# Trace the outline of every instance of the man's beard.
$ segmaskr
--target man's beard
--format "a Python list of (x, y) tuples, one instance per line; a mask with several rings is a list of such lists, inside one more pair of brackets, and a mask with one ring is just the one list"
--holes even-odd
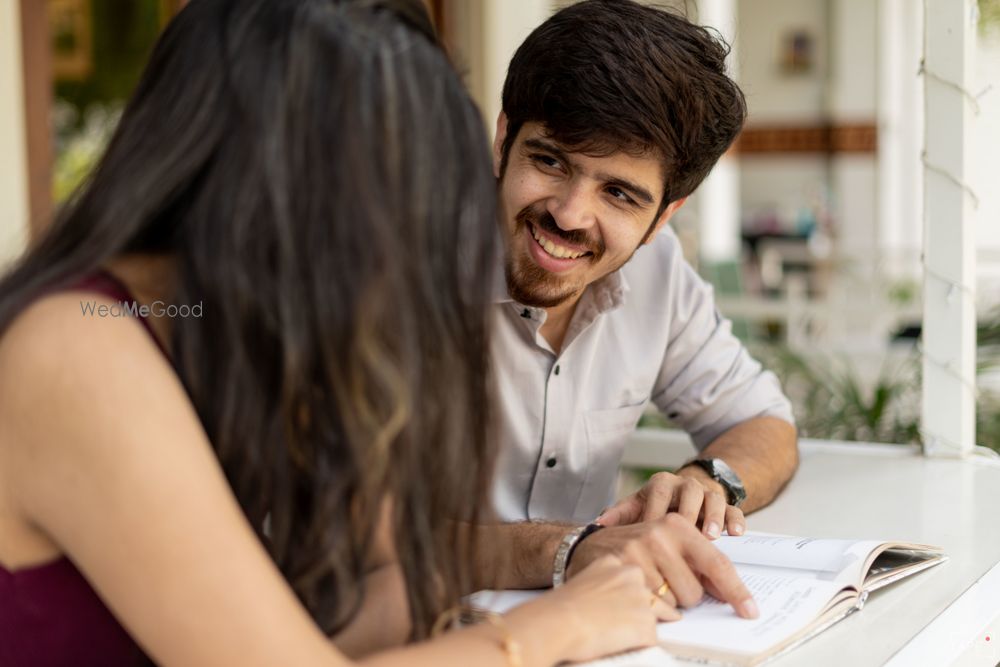
[[(560, 305), (584, 289), (586, 284), (567, 284), (567, 280), (534, 264), (525, 250), (519, 266), (515, 266), (514, 250), (512, 245), (506, 261), (506, 278), (509, 295), (518, 302), (533, 307), (548, 308)], [(536, 212), (530, 206), (523, 209), (515, 216), (514, 239), (518, 238), (529, 224), (565, 241), (567, 245), (586, 248), (591, 253), (577, 260), (596, 264), (605, 253), (605, 244), (600, 240), (593, 240), (585, 230), (561, 230), (547, 211)], [(528, 243), (535, 243), (535, 239), (529, 238)]]

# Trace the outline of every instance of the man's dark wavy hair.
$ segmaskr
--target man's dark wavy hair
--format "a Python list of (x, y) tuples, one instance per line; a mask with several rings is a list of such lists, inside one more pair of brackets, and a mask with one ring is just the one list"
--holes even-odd
[(651, 151), (663, 160), (665, 181), (661, 212), (669, 203), (692, 193), (739, 134), (746, 117), (746, 103), (740, 88), (726, 74), (725, 61), (730, 48), (711, 32), (666, 9), (642, 5), (630, 0), (585, 0), (559, 11), (528, 35), (511, 60), (502, 95), (502, 108), (508, 119), (508, 131), (502, 149), (501, 175), (517, 135), (525, 122), (542, 122), (550, 138), (570, 148), (596, 155), (606, 155), (622, 150), (636, 155)]
[(479, 518), (490, 473), (487, 310), (495, 245), (495, 187), (483, 122), (442, 51), (420, 0), (192, 0), (167, 27), (97, 169), (39, 243), (0, 281), (0, 333), (32, 301), (124, 255), (171, 256), (178, 269), (177, 303), (203, 303), (203, 317), (175, 319), (169, 344), (173, 362), (243, 510), (271, 556), (320, 627), (330, 634), (347, 624), (362, 599), (367, 556), (384, 500), (393, 504), (393, 537), (406, 580), (417, 638), (471, 585), (468, 528)]

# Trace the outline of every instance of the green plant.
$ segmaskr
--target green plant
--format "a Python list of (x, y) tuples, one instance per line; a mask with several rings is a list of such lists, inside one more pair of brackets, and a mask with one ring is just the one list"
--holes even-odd
[[(884, 363), (874, 382), (864, 382), (857, 370), (848, 359), (798, 353), (785, 346), (757, 344), (753, 346), (754, 355), (778, 376), (792, 404), (801, 436), (810, 438), (891, 443), (920, 443), (920, 396), (922, 371), (919, 351), (915, 350), (895, 365)], [(1000, 453), (1000, 388), (990, 388), (990, 376), (1000, 376), (1000, 308), (978, 326), (977, 372), (979, 379), (976, 419), (977, 443)], [(672, 428), (671, 422), (658, 413), (645, 413), (638, 426), (648, 428)], [(642, 471), (641, 480), (651, 471)]]
[(985, 392), (980, 395), (977, 405), (977, 418), (976, 422), (977, 443), (1000, 453), (1000, 394), (992, 392)]
[(825, 356), (807, 357), (781, 345), (756, 352), (778, 376), (793, 405), (801, 436), (825, 439), (898, 443), (919, 443), (919, 361), (914, 353), (895, 366), (884, 363), (874, 383), (865, 383), (847, 359)]
[[(844, 440), (859, 440), (892, 443), (917, 443), (921, 441), (919, 419), (922, 364), (919, 352), (915, 352), (893, 367), (884, 364), (874, 383), (864, 383), (855, 368), (845, 359), (803, 355), (783, 346), (757, 346), (754, 353), (778, 375), (793, 405), (801, 434), (807, 437)], [(979, 394), (977, 400), (977, 443), (1000, 452), (1000, 387), (996, 387), (996, 378), (1000, 377), (1000, 307), (977, 326), (977, 371)]]
[(57, 99), (55, 116), (56, 122), (56, 157), (53, 173), (53, 196), (56, 203), (63, 203), (87, 177), (102, 155), (121, 115), (123, 106), (119, 103), (105, 105), (93, 104), (85, 113), (82, 125), (77, 125), (75, 109)]
[(979, 386), (979, 396), (977, 402), (977, 442), (1000, 453), (1000, 390), (990, 387), (989, 378), (1000, 375), (1000, 308), (996, 308), (990, 315), (977, 329), (977, 372), (980, 379)]
[(1000, 31), (1000, 0), (979, 0), (978, 4), (980, 16), (980, 28), (983, 32)]
[(913, 303), (920, 296), (920, 286), (916, 281), (910, 280), (900, 280), (892, 283), (888, 286), (887, 297), (891, 304), (899, 306), (904, 306)]

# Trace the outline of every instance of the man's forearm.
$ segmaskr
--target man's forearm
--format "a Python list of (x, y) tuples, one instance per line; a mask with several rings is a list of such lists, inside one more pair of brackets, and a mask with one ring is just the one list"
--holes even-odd
[[(739, 475), (747, 491), (747, 497), (742, 508), (747, 514), (771, 503), (794, 473), (798, 464), (797, 434), (795, 427), (783, 420), (771, 417), (761, 417), (746, 421), (728, 430), (707, 446), (699, 456), (707, 458), (721, 458)], [(682, 469), (681, 474), (709, 478), (700, 468), (694, 466)]]
[[(551, 585), (552, 567), (556, 550), (561, 539), (572, 528), (571, 524), (542, 522), (520, 522), (515, 523), (479, 525), (476, 530), (476, 564), (473, 584), (478, 589), (542, 588)], [(798, 465), (797, 435), (794, 426), (778, 418), (762, 417), (746, 421), (725, 432), (703, 450), (701, 456), (723, 458), (743, 480), (748, 493), (743, 509), (747, 513), (763, 507), (771, 502), (791, 477)], [(716, 485), (700, 468), (694, 466), (682, 469), (681, 474), (699, 476)]]
[(474, 574), (474, 582), (477, 589), (515, 589), (542, 588), (550, 586), (552, 581), (552, 568), (556, 550), (561, 540), (573, 527), (569, 524), (542, 522), (517, 522), (519, 523), (485, 524), (476, 528), (476, 566)]

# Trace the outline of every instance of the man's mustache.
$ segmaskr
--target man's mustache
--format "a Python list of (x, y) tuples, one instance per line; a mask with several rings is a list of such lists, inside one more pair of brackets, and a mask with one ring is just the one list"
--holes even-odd
[(564, 240), (567, 245), (586, 248), (593, 253), (595, 259), (600, 257), (605, 250), (603, 242), (592, 239), (585, 230), (564, 230), (559, 227), (551, 214), (547, 211), (537, 213), (530, 207), (526, 207), (519, 212), (515, 219), (519, 228), (529, 223), (557, 238)]

